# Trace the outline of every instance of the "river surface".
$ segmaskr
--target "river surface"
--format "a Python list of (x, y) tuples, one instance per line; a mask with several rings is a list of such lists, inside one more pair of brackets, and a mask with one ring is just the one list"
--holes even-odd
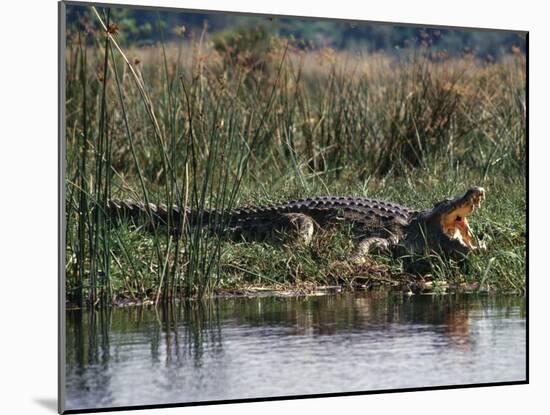
[(524, 298), (515, 296), (421, 295), (406, 297), (396, 293), (366, 292), (323, 296), (234, 298), (181, 303), (168, 307), (131, 307), (97, 312), (67, 311), (66, 372), (66, 409), (159, 404), (359, 391), (496, 382), (521, 381), (526, 380), (526, 306)]

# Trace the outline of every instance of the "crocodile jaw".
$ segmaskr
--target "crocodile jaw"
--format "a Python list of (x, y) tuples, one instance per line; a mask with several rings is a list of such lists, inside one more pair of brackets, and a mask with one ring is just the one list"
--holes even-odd
[(480, 207), (481, 203), (485, 198), (485, 190), (481, 187), (473, 187), (466, 192), (464, 196), (450, 202), (449, 210), (442, 214), (440, 220), (440, 225), (443, 233), (452, 239), (457, 241), (466, 247), (473, 249), (477, 248), (474, 236), (468, 223), (467, 217), (475, 210), (473, 209)]

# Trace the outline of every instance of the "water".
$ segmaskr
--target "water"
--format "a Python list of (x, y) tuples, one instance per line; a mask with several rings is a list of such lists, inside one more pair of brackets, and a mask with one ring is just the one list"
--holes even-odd
[(74, 409), (295, 395), (526, 380), (526, 339), (525, 298), (512, 296), (496, 297), (464, 296), (415, 296), (407, 298), (399, 294), (372, 292), (296, 298), (269, 297), (220, 299), (207, 302), (192, 302), (159, 309), (138, 307), (91, 313), (76, 311), (67, 312), (66, 409)]

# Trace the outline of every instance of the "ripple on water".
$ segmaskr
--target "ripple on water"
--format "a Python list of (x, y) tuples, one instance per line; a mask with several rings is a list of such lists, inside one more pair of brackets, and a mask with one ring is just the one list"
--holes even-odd
[(66, 387), (67, 409), (71, 409), (258, 397), (293, 395), (525, 380), (526, 369), (525, 300), (519, 297), (461, 297), (423, 298), (419, 296), (411, 298), (370, 296), (367, 292), (308, 298), (257, 298), (219, 299), (204, 307), (193, 305), (177, 307), (170, 313), (158, 315), (153, 308), (142, 308), (139, 314), (109, 309), (107, 318), (93, 319), (86, 313), (68, 316)]

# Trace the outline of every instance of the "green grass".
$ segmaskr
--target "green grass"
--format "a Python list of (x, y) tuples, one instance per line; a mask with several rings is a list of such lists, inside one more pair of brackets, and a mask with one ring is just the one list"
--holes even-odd
[[(464, 284), (466, 288), (485, 291), (490, 290), (521, 293), (525, 286), (525, 245), (526, 241), (525, 202), (523, 183), (519, 180), (484, 180), (475, 177), (441, 180), (434, 184), (428, 175), (424, 180), (418, 179), (415, 192), (411, 192), (406, 180), (397, 180), (382, 189), (373, 183), (365, 189), (358, 187), (344, 187), (334, 193), (381, 197), (415, 207), (429, 207), (434, 202), (450, 195), (460, 194), (468, 187), (475, 184), (484, 186), (488, 192), (485, 204), (471, 216), (470, 224), (476, 235), (482, 234), (487, 246), (487, 250), (471, 253), (465, 266), (435, 259), (433, 273), (423, 276), (424, 280), (444, 281), (454, 285)], [(214, 292), (265, 287), (280, 289), (311, 288), (317, 285), (339, 285), (356, 288), (362, 285), (371, 286), (383, 284), (399, 286), (416, 278), (408, 273), (403, 260), (382, 255), (372, 256), (372, 260), (361, 266), (341, 265), (355, 244), (350, 229), (318, 230), (310, 247), (289, 243), (279, 244), (223, 241), (221, 249), (220, 265), (213, 277), (217, 282)], [(126, 297), (149, 298), (154, 290), (156, 271), (148, 273), (146, 260), (140, 266), (140, 278), (131, 278), (137, 284), (133, 289), (123, 286), (118, 287), (117, 292)], [(145, 258), (153, 243), (152, 237), (146, 233), (139, 233), (123, 227), (118, 231), (139, 258)], [(276, 191), (271, 199), (250, 197), (251, 203), (257, 199), (262, 202), (272, 202), (292, 196), (323, 193), (323, 189), (312, 188), (310, 193), (301, 193), (287, 189)], [(123, 266), (113, 270), (114, 281), (122, 281), (129, 264), (121, 252), (116, 251), (118, 260)], [(151, 292), (143, 291), (142, 286), (149, 287)]]
[[(171, 45), (161, 43), (154, 48), (122, 50), (116, 42), (117, 34), (85, 30), (69, 34), (66, 54), (67, 82), (67, 180), (66, 191), (67, 257), (67, 299), (79, 305), (108, 305), (122, 298), (159, 301), (175, 298), (212, 295), (221, 290), (257, 286), (286, 287), (408, 281), (402, 262), (382, 256), (362, 267), (351, 268), (341, 263), (354, 243), (347, 229), (317, 234), (311, 247), (228, 242), (183, 223), (181, 239), (162, 228), (134, 229), (125, 225), (113, 226), (105, 213), (108, 199), (119, 198), (188, 206), (198, 209), (264, 203), (317, 194), (346, 194), (385, 198), (412, 207), (430, 207), (434, 201), (460, 194), (473, 184), (487, 188), (487, 203), (471, 217), (474, 231), (483, 233), (489, 249), (471, 255), (465, 267), (435, 258), (433, 274), (427, 278), (454, 283), (475, 283), (483, 289), (521, 292), (525, 285), (525, 177), (526, 155), (525, 118), (525, 57), (514, 54), (488, 65), (466, 56), (460, 59), (432, 60), (432, 50), (410, 50), (410, 56), (398, 63), (385, 55), (353, 55), (345, 52), (300, 50), (287, 39), (275, 39), (263, 44), (254, 65), (226, 55), (232, 48), (215, 48), (203, 39)], [(109, 14), (97, 12), (95, 25), (109, 27)]]

